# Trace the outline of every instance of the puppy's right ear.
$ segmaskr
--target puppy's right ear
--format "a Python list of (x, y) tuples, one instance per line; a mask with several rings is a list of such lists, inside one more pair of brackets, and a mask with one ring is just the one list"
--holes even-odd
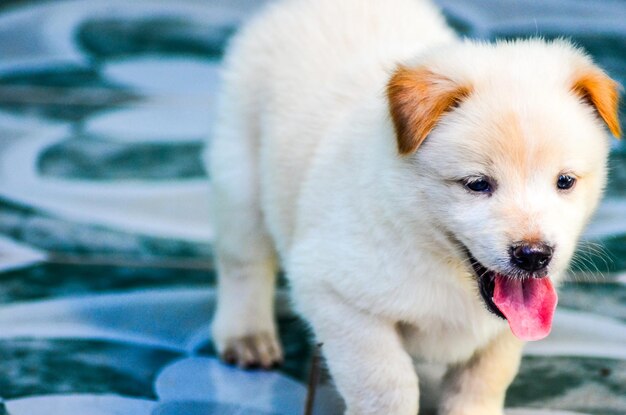
[(390, 111), (396, 134), (399, 153), (405, 155), (413, 153), (420, 145), (435, 126), (442, 115), (456, 105), (471, 93), (471, 88), (467, 86), (458, 84), (446, 77), (435, 73), (426, 68), (410, 68), (403, 66), (398, 66), (387, 85), (387, 95)]

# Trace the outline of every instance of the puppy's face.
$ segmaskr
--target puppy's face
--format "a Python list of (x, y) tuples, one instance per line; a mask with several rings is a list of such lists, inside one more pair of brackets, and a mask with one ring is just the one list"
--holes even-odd
[(473, 258), (485, 267), (499, 273), (522, 278), (529, 277), (557, 276), (567, 265), (572, 255), (577, 239), (598, 201), (605, 181), (608, 141), (604, 132), (584, 105), (565, 94), (551, 94), (555, 102), (539, 102), (516, 105), (500, 101), (497, 96), (489, 102), (494, 93), (483, 97), (469, 97), (449, 119), (445, 120), (415, 156), (416, 165), (423, 173), (427, 187), (439, 190), (424, 193), (435, 217), (463, 246)]
[[(517, 84), (491, 79), (487, 82), (454, 82), (428, 69), (401, 69), (396, 74), (396, 84), (390, 83), (389, 95), (400, 151), (410, 156), (418, 177), (417, 190), (434, 225), (457, 247), (456, 252), (476, 280), (478, 289), (487, 308), (495, 314), (508, 320), (514, 334), (525, 340), (539, 339), (548, 335), (556, 301), (552, 280), (559, 278), (572, 256), (579, 236), (599, 200), (606, 178), (606, 162), (609, 143), (603, 122), (618, 136), (616, 84), (595, 67), (587, 67), (561, 83), (523, 82)], [(406, 86), (412, 82), (415, 101), (411, 100)], [(394, 107), (394, 99), (402, 108)]]

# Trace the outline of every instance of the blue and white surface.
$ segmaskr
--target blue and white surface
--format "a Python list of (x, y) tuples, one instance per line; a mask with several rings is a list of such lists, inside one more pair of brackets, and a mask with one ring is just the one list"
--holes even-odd
[[(209, 328), (215, 297), (209, 217), (211, 186), (200, 159), (203, 142), (210, 134), (220, 61), (226, 41), (240, 23), (264, 2), (252, 0), (134, 0), (6, 0), (0, 4), (0, 398), (0, 414), (187, 415), (205, 414), (286, 415), (302, 413), (312, 347), (305, 326), (289, 309), (283, 287), (277, 297), (281, 337), (286, 350), (286, 364), (276, 372), (244, 372), (219, 364), (212, 349)], [(611, 159), (611, 178), (606, 199), (588, 232), (568, 283), (564, 284), (553, 333), (547, 340), (528, 345), (520, 373), (506, 398), (509, 415), (626, 414), (626, 143), (615, 141)], [(570, 37), (586, 48), (621, 83), (626, 85), (626, 4), (621, 0), (560, 0), (503, 2), (494, 0), (439, 0), (452, 24), (466, 36), (486, 38), (541, 35)], [(340, 403), (326, 379), (317, 394), (316, 414), (340, 413)]]

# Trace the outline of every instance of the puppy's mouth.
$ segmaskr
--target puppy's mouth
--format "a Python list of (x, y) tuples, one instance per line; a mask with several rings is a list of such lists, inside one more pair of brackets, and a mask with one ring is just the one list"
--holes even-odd
[(479, 291), (484, 302), (488, 310), (499, 317), (506, 320), (506, 318), (494, 303), (493, 298), (495, 287), (495, 283), (496, 273), (486, 268), (479, 262), (467, 250), (468, 257), (478, 280)]
[(477, 279), (479, 291), (488, 310), (499, 317), (507, 320), (514, 335), (522, 340), (529, 341), (542, 339), (551, 332), (552, 321), (558, 298), (550, 279), (547, 275), (519, 276), (505, 275), (489, 269), (483, 265), (465, 248), (466, 253)]

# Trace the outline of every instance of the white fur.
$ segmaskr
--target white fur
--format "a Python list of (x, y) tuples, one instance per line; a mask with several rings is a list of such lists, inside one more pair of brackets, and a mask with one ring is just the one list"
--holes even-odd
[[(566, 42), (546, 43), (538, 40), (493, 45), (457, 40), (436, 9), (424, 0), (293, 0), (274, 3), (241, 30), (231, 44), (225, 63), (218, 124), (207, 159), (215, 195), (216, 251), (222, 289), (213, 333), (219, 350), (230, 340), (260, 332), (275, 334), (271, 303), (276, 259), (280, 258), (291, 284), (295, 306), (312, 325), (339, 388), (352, 414), (415, 414), (417, 410), (417, 379), (408, 356), (445, 363), (463, 363), (508, 327), (506, 323), (488, 312), (478, 294), (475, 277), (449, 236), (465, 244), (483, 264), (498, 270), (507, 259), (507, 247), (531, 227), (557, 247), (550, 275), (558, 281), (573, 252), (576, 240), (597, 202), (605, 179), (607, 136), (595, 114), (568, 91), (575, 69), (592, 63)], [(414, 155), (399, 157), (384, 90), (391, 73), (399, 63), (423, 64), (455, 81), (472, 83), (476, 92), (457, 110), (445, 116)], [(494, 135), (508, 113), (519, 119), (527, 163), (524, 171), (516, 171), (510, 158), (511, 146)], [(472, 196), (461, 187), (444, 183), (484, 169), (503, 180), (492, 198)], [(554, 179), (564, 169), (582, 174), (574, 191), (566, 196), (555, 191)], [(539, 167), (531, 161), (538, 155), (546, 159)]]

